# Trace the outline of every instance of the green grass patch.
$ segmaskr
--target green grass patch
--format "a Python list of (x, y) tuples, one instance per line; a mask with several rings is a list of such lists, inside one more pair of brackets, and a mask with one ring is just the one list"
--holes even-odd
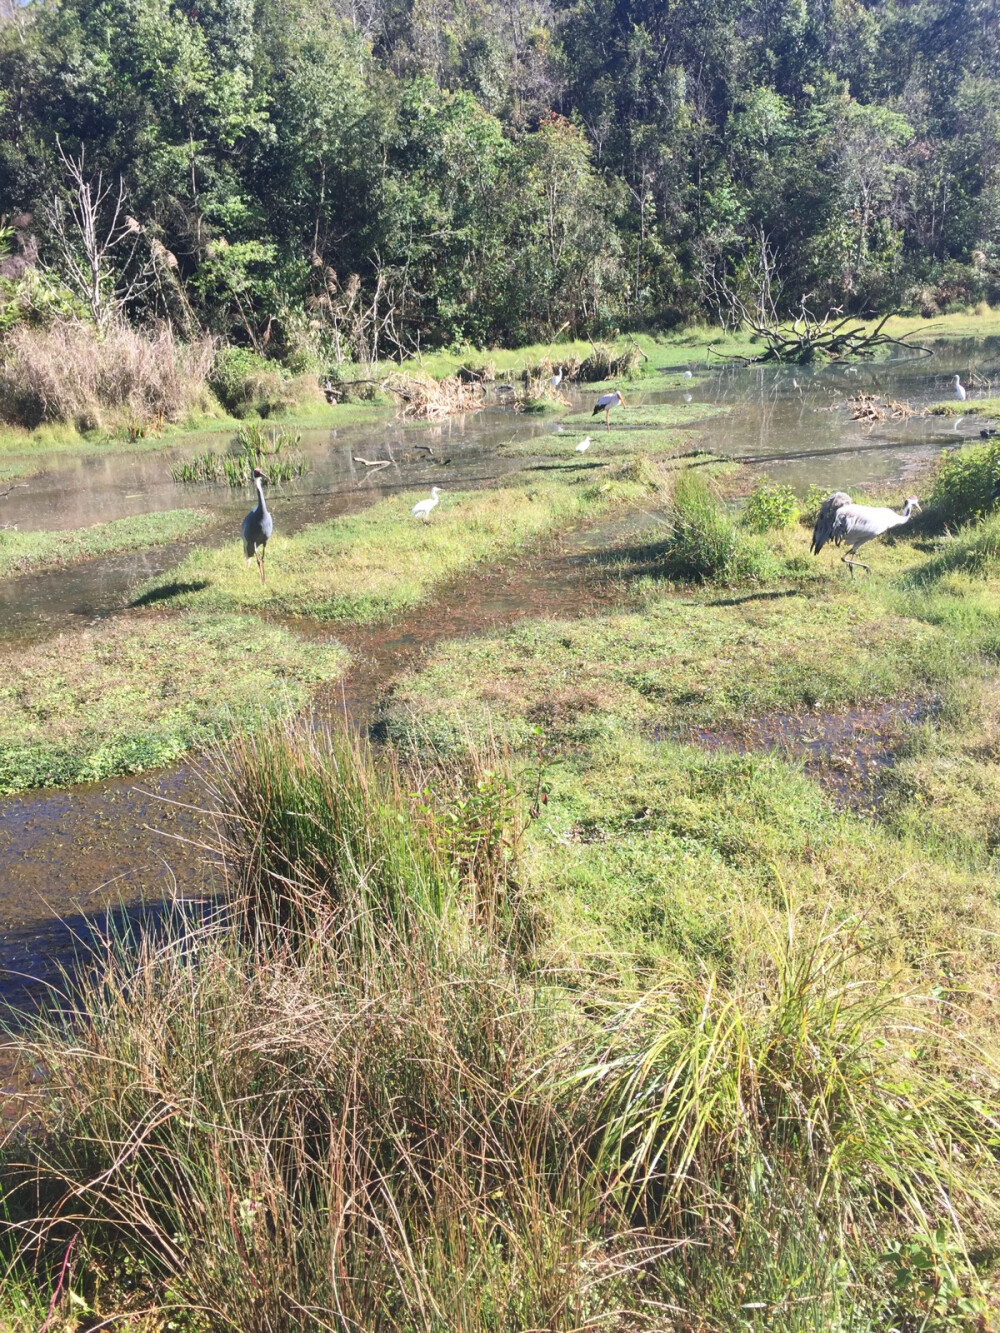
[(279, 627), (235, 615), (184, 616), (147, 612), (131, 613), (30, 648), (4, 649), (0, 657), (0, 795), (35, 787), (99, 779), (167, 764), (223, 735), (258, 724), (264, 717), (292, 713), (304, 705), (314, 684), (337, 676), (345, 666), (345, 651), (337, 644), (306, 643)]
[(681, 597), (651, 594), (641, 611), (569, 621), (533, 621), (499, 634), (437, 648), (421, 673), (406, 680), (395, 693), (392, 715), (401, 729), (412, 723), (436, 743), (458, 744), (467, 729), (484, 736), (495, 725), (517, 745), (528, 742), (537, 726), (561, 744), (589, 743), (633, 725), (656, 726), (670, 732), (775, 711), (830, 708), (942, 687), (964, 675), (969, 663), (949, 632), (891, 611), (864, 590), (811, 585), (806, 590), (780, 585), (765, 595), (711, 592)]
[(926, 411), (931, 415), (954, 417), (973, 415), (980, 415), (990, 417), (1000, 417), (1000, 397), (973, 398), (961, 401), (955, 399), (947, 400), (931, 405)]
[[(546, 481), (481, 492), (444, 492), (426, 524), (408, 513), (423, 492), (386, 499), (357, 514), (314, 525), (289, 538), (277, 531), (268, 545), (268, 584), (263, 588), (254, 570), (248, 571), (239, 547), (193, 550), (169, 578), (181, 590), (164, 598), (174, 605), (219, 609), (270, 610), (328, 620), (373, 622), (422, 603), (442, 583), (481, 562), (501, 559), (537, 537), (601, 510), (610, 504), (643, 496), (656, 484), (656, 476), (635, 461), (589, 484)], [(157, 596), (163, 585), (158, 581), (144, 590)]]
[(148, 548), (194, 536), (213, 522), (211, 515), (191, 509), (179, 509), (118, 519), (80, 529), (32, 531), (0, 530), (0, 577), (57, 567), (97, 556)]

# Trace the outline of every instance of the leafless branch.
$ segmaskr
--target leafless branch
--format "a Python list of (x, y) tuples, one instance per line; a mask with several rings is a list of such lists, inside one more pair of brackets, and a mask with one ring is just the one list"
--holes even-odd
[(147, 248), (141, 224), (126, 211), (127, 192), (122, 178), (116, 184), (105, 180), (103, 171), (92, 177), (86, 175), (85, 148), (75, 157), (68, 153), (57, 138), (57, 146), (67, 180), (66, 192), (55, 197), (49, 210), (49, 222), (59, 250), (63, 278), (86, 305), (96, 325), (103, 331), (125, 305), (137, 299), (157, 281), (151, 259), (138, 260), (140, 246)]

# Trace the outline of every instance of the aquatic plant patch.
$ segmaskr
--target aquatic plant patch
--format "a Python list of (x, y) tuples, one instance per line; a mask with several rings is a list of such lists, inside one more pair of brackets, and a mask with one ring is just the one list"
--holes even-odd
[(0, 795), (30, 788), (99, 779), (167, 764), (223, 735), (252, 726), (265, 717), (291, 713), (303, 707), (316, 683), (338, 677), (346, 663), (346, 652), (336, 643), (304, 642), (285, 629), (236, 615), (186, 615), (147, 611), (128, 613), (85, 630), (59, 636), (35, 647), (0, 650)]

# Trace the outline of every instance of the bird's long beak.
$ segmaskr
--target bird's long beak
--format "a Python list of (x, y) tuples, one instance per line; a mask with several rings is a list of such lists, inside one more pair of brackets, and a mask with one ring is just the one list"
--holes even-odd
[(626, 403), (623, 396), (619, 394), (619, 404), (624, 407)]
[(922, 512), (922, 508), (919, 502), (915, 501), (913, 508), (916, 512)]

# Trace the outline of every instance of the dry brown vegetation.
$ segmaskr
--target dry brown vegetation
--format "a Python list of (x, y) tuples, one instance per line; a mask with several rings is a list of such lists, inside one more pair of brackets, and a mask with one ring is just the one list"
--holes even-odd
[(486, 406), (485, 389), (482, 382), (468, 382), (458, 375), (436, 380), (428, 376), (417, 376), (394, 372), (385, 378), (382, 386), (396, 397), (398, 404), (397, 413), (404, 418), (434, 420), (457, 413), (477, 411)]
[(45, 328), (16, 327), (7, 338), (0, 361), (0, 416), (12, 423), (32, 428), (43, 423), (66, 422), (82, 430), (121, 427), (141, 429), (158, 422), (177, 421), (193, 410), (210, 405), (205, 384), (215, 350), (210, 337), (182, 344), (166, 326), (149, 333), (116, 324), (102, 334), (84, 322), (58, 321)]

